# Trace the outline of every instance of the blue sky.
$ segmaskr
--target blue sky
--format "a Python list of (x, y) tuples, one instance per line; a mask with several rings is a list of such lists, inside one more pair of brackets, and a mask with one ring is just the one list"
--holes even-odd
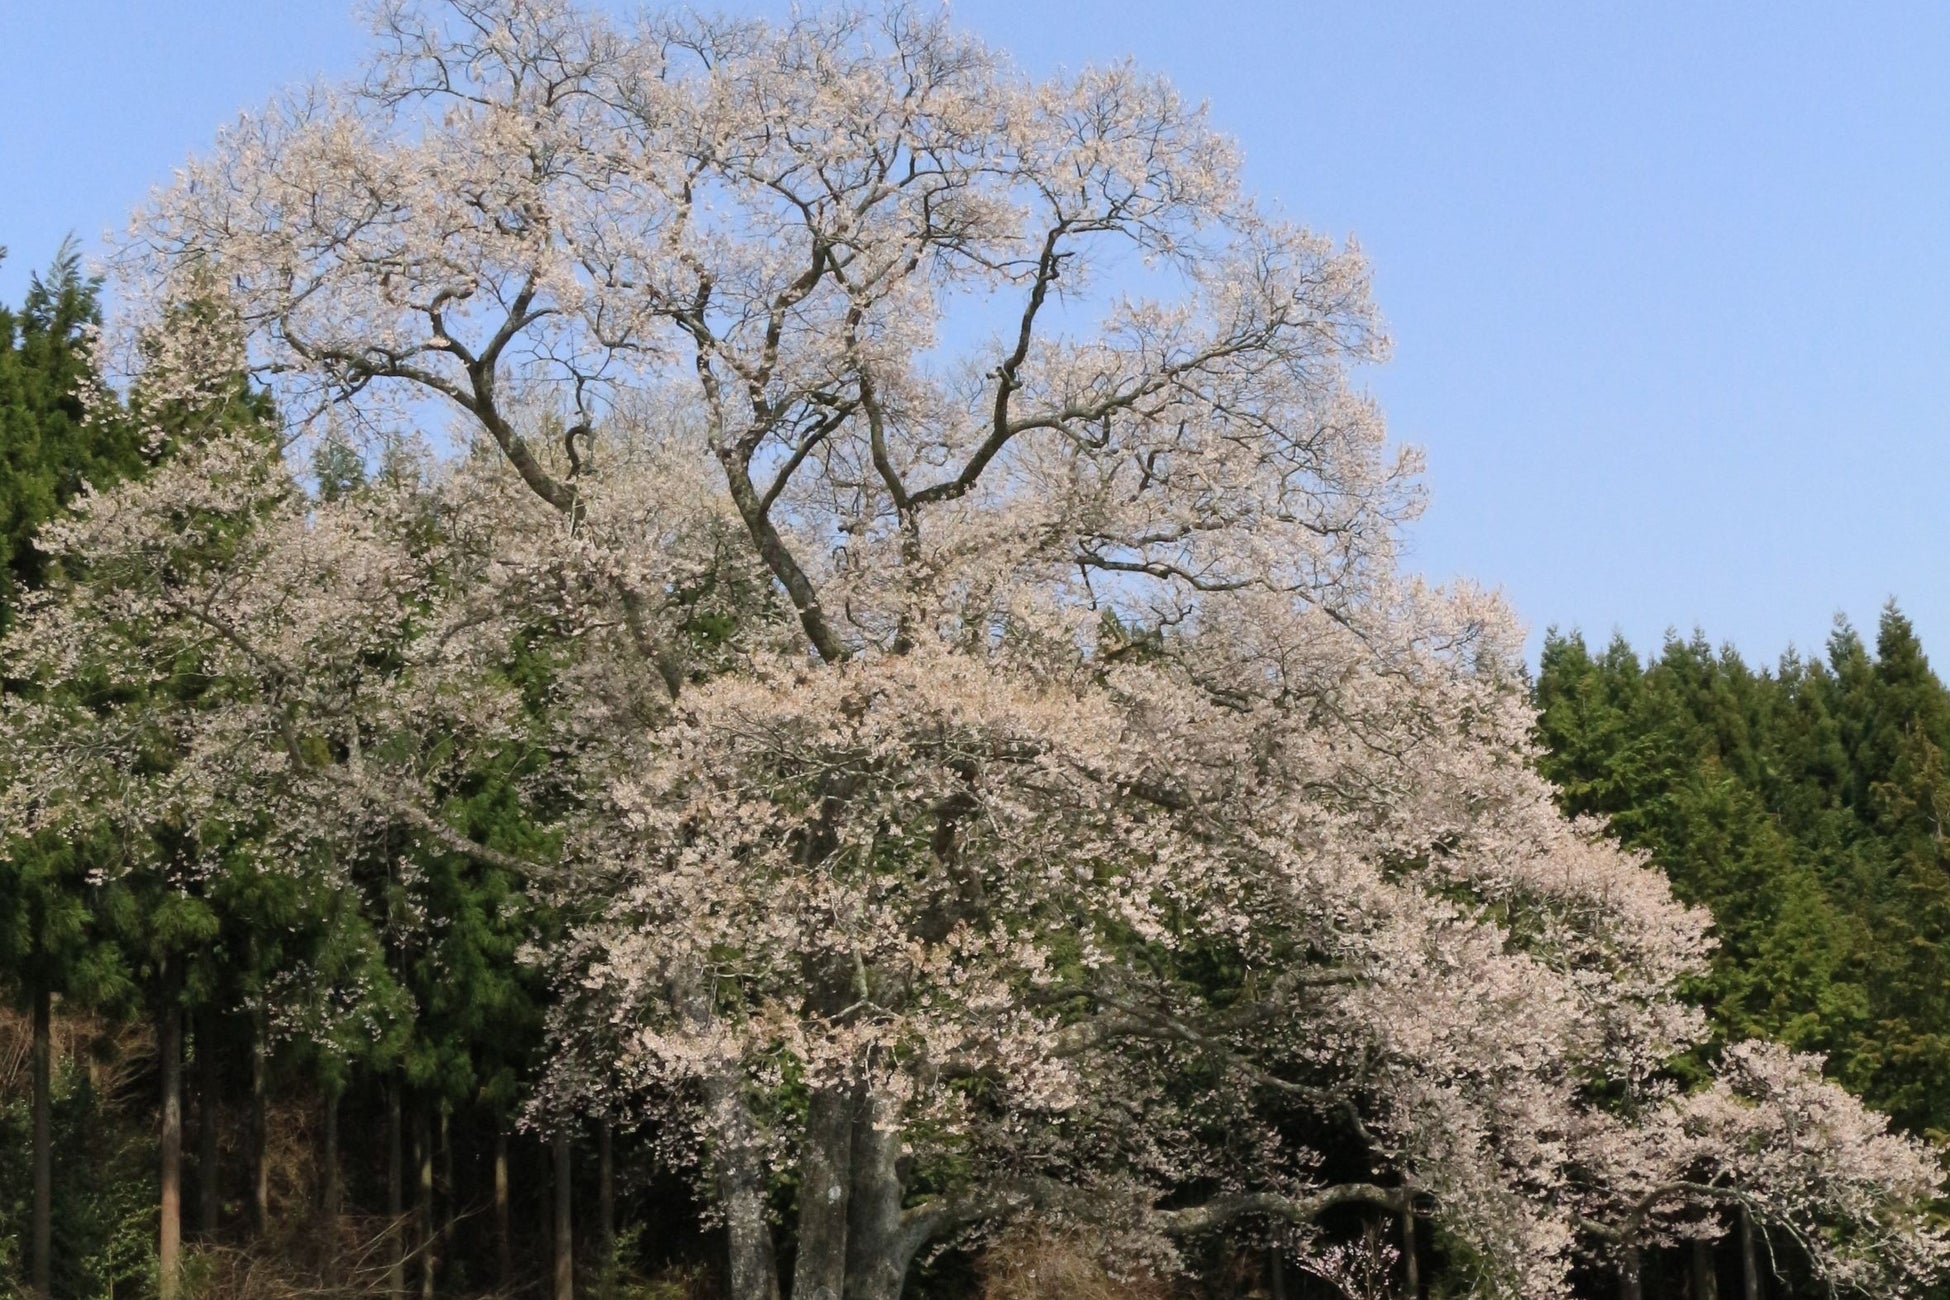
[[(1894, 595), (1950, 665), (1950, 64), (1950, 4), (1658, 3), (1621, 4), (1254, 1), (1203, 11), (1160, 0), (961, 0), (957, 17), (1037, 71), (1130, 55), (1169, 74), (1244, 143), (1250, 184), (1302, 221), (1365, 246), (1396, 345), (1394, 360), (1366, 375), (1399, 436), (1428, 450), (1433, 503), (1411, 537), (1413, 567), (1500, 584), (1537, 634), (1549, 624), (1654, 645), (1667, 627), (1694, 627), (1768, 661), (1790, 642), (1817, 648), (1837, 610), (1867, 625)], [(0, 301), (12, 301), (70, 228), (89, 246), (234, 113), (315, 74), (346, 76), (357, 66), (365, 35), (336, 0), (0, 1), (0, 245)], [(743, 0), (740, 11), (784, 13), (786, 4)]]

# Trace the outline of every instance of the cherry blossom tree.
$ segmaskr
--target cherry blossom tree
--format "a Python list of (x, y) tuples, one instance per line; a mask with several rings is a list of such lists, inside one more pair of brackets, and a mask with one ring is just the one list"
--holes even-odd
[[(1732, 1209), (1747, 1222), (1773, 1226), (1788, 1239), (1783, 1246), (1833, 1289), (1868, 1294), (1901, 1293), (1906, 1281), (1941, 1269), (1945, 1242), (1934, 1232), (1917, 1232), (1911, 1217), (1941, 1192), (1942, 1171), (1928, 1146), (1888, 1130), (1886, 1120), (1821, 1075), (1821, 1059), (1768, 1043), (1744, 1042), (1726, 1048), (1717, 1077), (1704, 1087), (1684, 1092), (1668, 1089), (1631, 1124), (1596, 1115), (1579, 1140), (1588, 1162), (1584, 1175), (1591, 1206), (1584, 1228), (1618, 1251), (1627, 1296), (1639, 1295), (1640, 1252), (1649, 1245), (1718, 1236), (1721, 1212)], [(1745, 1242), (1748, 1271), (1758, 1266)]]
[[(1123, 65), (1036, 82), (932, 13), (834, 11), (781, 25), (648, 14), (628, 29), (553, 0), (383, 7), (380, 54), (362, 86), (306, 90), (240, 122), (139, 216), (123, 262), (136, 315), (214, 299), (299, 439), (372, 438), (443, 416), (442, 455), (380, 490), (315, 500), (263, 449), (219, 441), (85, 507), (56, 540), (90, 577), (15, 640), (50, 675), (105, 654), (131, 676), (192, 654), (223, 687), (220, 706), (149, 719), (179, 758), (145, 769), (125, 716), (14, 719), (50, 756), (15, 816), (30, 824), (82, 793), (134, 817), (257, 818), (287, 862), (393, 828), (523, 874), (573, 921), (555, 952), (557, 1056), (540, 1116), (650, 1111), (723, 1220), (734, 1296), (780, 1294), (774, 1182), (796, 1182), (792, 1295), (896, 1300), (915, 1257), (1035, 1212), (1168, 1269), (1185, 1239), (1278, 1226), (1305, 1249), (1330, 1210), (1438, 1219), (1496, 1294), (1559, 1296), (1579, 1248), (1665, 1241), (1706, 1194), (1790, 1227), (1837, 1284), (1896, 1288), (1937, 1268), (1942, 1246), (1918, 1215), (1937, 1169), (1800, 1063), (1741, 1048), (1719, 1083), (1680, 1094), (1665, 1069), (1705, 1031), (1676, 990), (1706, 952), (1706, 918), (1675, 903), (1659, 874), (1557, 815), (1532, 769), (1518, 634), (1500, 601), (1473, 589), (1434, 590), (1397, 571), (1396, 529), (1419, 508), (1418, 458), (1394, 447), (1349, 370), (1385, 352), (1360, 254), (1291, 224), (1244, 192), (1232, 146), (1164, 82)], [(537, 832), (525, 853), (471, 839), (450, 805), (471, 766), (518, 745), (551, 756), (518, 789)]]

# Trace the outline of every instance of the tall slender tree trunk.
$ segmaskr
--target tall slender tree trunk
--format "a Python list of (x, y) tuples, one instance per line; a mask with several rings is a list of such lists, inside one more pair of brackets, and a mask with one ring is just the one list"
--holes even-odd
[(1627, 1244), (1622, 1248), (1619, 1269), (1619, 1288), (1620, 1300), (1642, 1300), (1642, 1260), (1639, 1245)]
[(457, 1225), (457, 1197), (455, 1187), (451, 1104), (443, 1102), (438, 1111), (438, 1128), (440, 1216), (437, 1244), (443, 1267), (453, 1256)]
[(616, 1233), (614, 1171), (612, 1126), (606, 1118), (597, 1123), (598, 1155), (598, 1233), (604, 1300), (614, 1288)]
[(1691, 1280), (1692, 1300), (1717, 1300), (1717, 1281), (1712, 1244), (1704, 1239), (1695, 1239), (1691, 1245)]
[(899, 1300), (912, 1251), (904, 1235), (900, 1209), (904, 1192), (898, 1168), (901, 1145), (899, 1103), (869, 1087), (864, 1087), (854, 1116), (846, 1258), (845, 1300)]
[(338, 1278), (338, 1257), (341, 1246), (340, 1213), (341, 1200), (340, 1181), (340, 1138), (339, 1119), (341, 1088), (329, 1083), (324, 1091), (322, 1130), (320, 1205), (321, 1233), (325, 1255), (324, 1260), (328, 1280), (336, 1282)]
[(553, 1231), (553, 1300), (573, 1300), (574, 1284), (572, 1201), (572, 1178), (573, 1170), (571, 1137), (565, 1126), (551, 1138), (554, 1198)]
[(513, 1257), (509, 1170), (509, 1137), (503, 1120), (497, 1116), (493, 1152), (493, 1198), (498, 1282), (504, 1290), (513, 1285)]
[[(261, 1236), (269, 1227), (268, 1072), (268, 1047), (264, 1012), (262, 1006), (252, 1009), (250, 1017), (250, 1140), (251, 1162), (250, 1226), (253, 1236)], [(336, 1097), (330, 1103), (332, 1123), (336, 1124)]]
[(199, 1236), (207, 1240), (216, 1237), (220, 1212), (219, 1143), (220, 1076), (214, 1023), (216, 1014), (213, 1008), (205, 1007), (196, 1016), (194, 1046), (197, 1069), (198, 1140), (197, 1161), (198, 1218), (197, 1227)]
[[(1411, 1199), (1405, 1199), (1399, 1214), (1403, 1268), (1403, 1294), (1406, 1300), (1417, 1300), (1421, 1290), (1419, 1267), (1416, 1218)], [(1405, 1191), (1405, 1198), (1410, 1195)]]
[(1756, 1239), (1751, 1213), (1744, 1203), (1739, 1210), (1739, 1239), (1742, 1264), (1743, 1288), (1743, 1300), (1761, 1300), (1763, 1289), (1760, 1273)]
[(538, 1161), (524, 1161), (536, 1169), (534, 1185), (541, 1191), (534, 1199), (537, 1214), (534, 1237), (542, 1262), (540, 1293), (542, 1300), (554, 1300), (554, 1249), (556, 1204), (553, 1159), (554, 1149), (552, 1143), (544, 1139), (534, 1153)]
[(182, 1143), (183, 1131), (182, 1096), (182, 1012), (172, 997), (160, 1014), (159, 1043), (162, 1094), (160, 1143), (159, 1300), (179, 1300), (181, 1284)]
[(416, 1191), (414, 1217), (416, 1251), (419, 1257), (420, 1300), (434, 1300), (438, 1264), (436, 1244), (437, 1225), (434, 1206), (435, 1158), (430, 1110), (432, 1102), (423, 1100), (414, 1110), (414, 1145), (416, 1160)]
[(791, 1294), (794, 1300), (840, 1300), (846, 1283), (847, 1255), (847, 1229), (853, 1137), (854, 1089), (836, 1084), (814, 1090), (809, 1100), (801, 1162), (801, 1178), (796, 1260)]
[(396, 1076), (386, 1084), (386, 1155), (388, 1259), (387, 1291), (394, 1300), (402, 1300), (406, 1294), (405, 1266), (403, 1125), (401, 1085)]
[(31, 1263), (32, 1288), (39, 1300), (51, 1300), (53, 1167), (52, 1160), (51, 1070), (51, 993), (45, 981), (37, 981), (33, 990), (32, 1095), (32, 1145), (33, 1189)]
[(1283, 1252), (1277, 1245), (1268, 1249), (1268, 1284), (1270, 1300), (1288, 1300), (1285, 1282)]

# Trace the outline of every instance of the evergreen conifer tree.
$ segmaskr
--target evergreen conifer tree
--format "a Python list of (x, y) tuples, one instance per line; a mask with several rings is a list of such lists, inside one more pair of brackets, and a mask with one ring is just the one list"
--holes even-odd
[[(88, 412), (83, 391), (94, 383), (93, 335), (100, 323), (99, 280), (83, 274), (72, 240), (63, 243), (46, 275), (33, 275), (21, 309), (0, 308), (0, 637), (13, 624), (21, 601), (48, 580), (45, 554), (35, 545), (35, 533), (86, 486), (106, 487), (141, 470), (142, 460), (132, 426), (111, 408)], [(54, 1210), (52, 1018), (57, 997), (109, 998), (125, 984), (118, 954), (93, 925), (102, 890), (90, 882), (91, 870), (113, 846), (86, 835), (66, 838), (47, 836), (0, 847), (0, 976), (29, 1007), (32, 1020), (32, 1194), (26, 1229), (31, 1287), (44, 1298), (54, 1286)], [(0, 659), (0, 692), (24, 688), (10, 676)]]

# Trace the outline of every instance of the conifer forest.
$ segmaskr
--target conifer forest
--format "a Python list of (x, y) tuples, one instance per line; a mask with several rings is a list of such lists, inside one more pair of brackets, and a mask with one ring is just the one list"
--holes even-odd
[(1944, 1142), (1950, 1135), (1950, 694), (1895, 604), (1872, 630), (1838, 623), (1821, 654), (1750, 660), (1697, 634), (1651, 648), (1552, 631), (1533, 669), (1517, 617), (1490, 589), (1420, 581), (1400, 555), (1425, 479), (1357, 377), (1386, 350), (1363, 255), (1260, 204), (1233, 143), (1154, 71), (1125, 63), (1036, 78), (942, 12), (914, 6), (808, 10), (776, 23), (653, 8), (630, 22), (565, 0), (391, 0), (357, 79), (293, 92), (236, 120), (144, 202), (98, 268), (63, 246), (0, 320), (0, 1284), (40, 1300), (534, 1297), (538, 1300), (1308, 1300), (1950, 1296)]

